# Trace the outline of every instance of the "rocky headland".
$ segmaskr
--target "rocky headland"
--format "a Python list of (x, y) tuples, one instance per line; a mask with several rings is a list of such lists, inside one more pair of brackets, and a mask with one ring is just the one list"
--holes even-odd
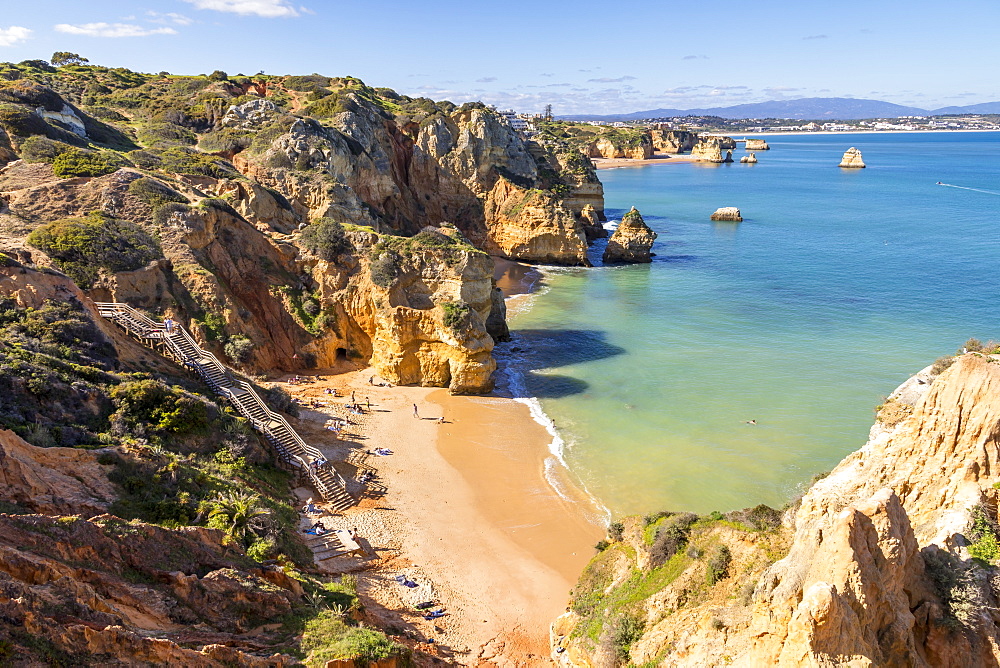
[[(526, 141), (492, 111), (476, 103), (461, 107), (405, 98), (350, 78), (294, 77), (210, 81), (204, 78), (168, 78), (132, 73), (127, 78), (93, 66), (53, 73), (7, 66), (0, 88), (4, 153), (0, 173), (0, 233), (4, 246), (28, 262), (68, 272), (96, 300), (121, 301), (188, 325), (200, 344), (247, 371), (290, 370), (329, 365), (339, 357), (370, 362), (388, 382), (446, 386), (459, 393), (488, 391), (492, 386), (492, 341), (505, 335), (488, 254), (530, 262), (587, 265), (587, 243), (603, 234), (603, 191), (588, 158), (579, 149), (551, 140)], [(142, 252), (134, 241), (129, 257), (103, 261), (90, 249), (66, 249), (67, 239), (83, 230), (105, 235), (113, 227), (121, 237), (148, 235), (159, 243)]]
[(553, 625), (554, 657), (564, 665), (616, 665), (623, 661), (653, 665), (813, 665), (994, 665), (1000, 657), (996, 649), (998, 587), (997, 465), (1000, 454), (1000, 356), (970, 353), (937, 362), (903, 384), (881, 406), (868, 443), (813, 485), (802, 498), (780, 513), (765, 506), (703, 517), (682, 513), (659, 513), (613, 525), (606, 548), (591, 562), (574, 592), (571, 609)]

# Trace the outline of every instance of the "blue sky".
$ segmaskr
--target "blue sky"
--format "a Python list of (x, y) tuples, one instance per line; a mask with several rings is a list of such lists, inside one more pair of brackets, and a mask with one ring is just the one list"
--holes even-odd
[(817, 3), (772, 0), (692, 2), (638, 0), (630, 3), (508, 0), (504, 2), (441, 0), (418, 3), (390, 0), (151, 0), (147, 2), (6, 0), (0, 18), (0, 62), (49, 57), (56, 50), (76, 52), (99, 64), (150, 72), (201, 73), (218, 69), (234, 73), (354, 75), (375, 86), (387, 86), (406, 94), (461, 102), (475, 99), (532, 113), (551, 103), (556, 114), (625, 112), (658, 108), (690, 108), (812, 96), (870, 98), (927, 108), (1000, 100), (1000, 81), (992, 70), (1000, 58), (1000, 45), (983, 26), (998, 26), (1000, 4), (990, 0), (940, 2), (876, 0)]

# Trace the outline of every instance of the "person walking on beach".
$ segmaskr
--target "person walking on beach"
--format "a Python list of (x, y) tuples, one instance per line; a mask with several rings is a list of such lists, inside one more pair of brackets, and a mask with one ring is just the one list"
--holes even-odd
[(367, 410), (370, 412), (371, 410), (371, 405), (370, 398), (366, 396), (366, 398), (365, 396)]
[(419, 419), (419, 415), (417, 406), (414, 402), (413, 407), (413, 414), (414, 418)]

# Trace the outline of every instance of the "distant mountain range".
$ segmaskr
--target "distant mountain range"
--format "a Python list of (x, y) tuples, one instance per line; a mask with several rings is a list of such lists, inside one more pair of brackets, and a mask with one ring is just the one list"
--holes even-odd
[(852, 120), (872, 118), (894, 118), (902, 116), (920, 116), (973, 113), (980, 114), (1000, 114), (1000, 102), (993, 102), (929, 110), (881, 101), (851, 98), (801, 98), (803, 99), (773, 101), (722, 107), (691, 109), (658, 109), (611, 115), (572, 115), (560, 116), (560, 120), (589, 121), (621, 121), (680, 116), (716, 116), (729, 119), (766, 118), (804, 120)]

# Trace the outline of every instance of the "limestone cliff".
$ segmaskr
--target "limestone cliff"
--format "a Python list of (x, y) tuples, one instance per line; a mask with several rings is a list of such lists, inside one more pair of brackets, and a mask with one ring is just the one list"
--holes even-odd
[(589, 157), (606, 158), (648, 159), (652, 155), (654, 147), (652, 137), (646, 132), (633, 131), (629, 134), (616, 134), (602, 136), (592, 143), (589, 149)]
[(749, 138), (746, 140), (745, 149), (748, 151), (767, 150), (771, 149), (767, 143), (765, 139), (758, 139)]
[(699, 138), (698, 143), (694, 145), (691, 151), (691, 155), (693, 159), (716, 163), (732, 162), (732, 141), (729, 137), (706, 136)]
[(651, 129), (650, 134), (653, 147), (658, 152), (675, 154), (691, 151), (694, 146), (698, 143), (698, 136), (696, 132), (681, 130), (657, 129)]
[[(96, 270), (85, 288), (94, 300), (124, 300), (156, 317), (170, 316), (187, 325), (205, 347), (249, 371), (284, 371), (331, 362), (339, 354), (374, 364), (395, 382), (449, 385), (455, 391), (485, 391), (493, 365), (484, 322), (497, 337), (507, 336), (485, 263), (479, 255), (461, 272), (425, 253), (420, 263), (400, 268), (402, 276), (421, 273), (420, 286), (469, 284), (447, 290), (430, 289), (438, 301), (455, 302), (477, 314), (461, 337), (442, 325), (441, 312), (431, 318), (432, 306), (411, 306), (405, 318), (389, 315), (382, 295), (362, 278), (368, 273), (370, 243), (348, 248), (318, 263), (301, 240), (304, 228), (321, 220), (367, 229), (382, 237), (408, 238), (427, 228), (447, 230), (452, 224), (474, 248), (514, 259), (556, 264), (587, 265), (587, 242), (603, 235), (603, 189), (587, 156), (558, 140), (526, 142), (493, 111), (475, 103), (462, 106), (406, 98), (350, 80), (317, 79), (329, 87), (288, 101), (289, 89), (273, 82), (256, 87), (221, 81), (202, 89), (197, 81), (178, 87), (166, 80), (151, 79), (140, 87), (154, 106), (163, 95), (173, 104), (191, 94), (211, 96), (211, 105), (199, 101), (151, 121), (129, 107), (101, 108), (102, 118), (134, 121), (140, 129), (126, 136), (116, 127), (101, 124), (44, 86), (20, 82), (6, 87), (3, 94), (25, 100), (21, 125), (0, 124), (11, 135), (10, 152), (26, 157), (0, 170), (0, 238), (6, 249), (24, 249), (26, 261), (58, 268), (66, 261), (24, 244), (29, 233), (58, 221), (82, 220), (95, 211), (138, 225), (159, 241), (158, 255), (144, 266)], [(84, 126), (86, 137), (58, 130), (55, 115), (69, 107)], [(66, 176), (56, 158), (73, 150), (83, 165), (79, 176)], [(72, 75), (56, 79), (67, 99), (84, 100)], [(46, 101), (48, 116), (36, 114), (37, 101)]]
[(455, 393), (478, 393), (492, 389), (492, 374), (496, 366), (491, 354), (494, 341), (487, 323), (493, 318), (492, 328), (498, 339), (506, 336), (501, 300), (496, 299), (492, 258), (471, 246), (453, 227), (436, 230), (429, 228), (409, 239), (362, 231), (352, 232), (354, 254), (329, 260), (305, 257), (301, 264), (316, 286), (313, 292), (323, 318), (333, 324), (304, 349), (322, 366), (331, 366), (339, 354), (368, 359), (381, 377), (395, 384), (417, 384), (448, 387)]
[(839, 165), (842, 168), (865, 168), (866, 166), (863, 161), (861, 151), (855, 147), (851, 147), (845, 152)]
[[(910, 665), (915, 666), (994, 665), (998, 662), (998, 583), (997, 473), (1000, 462), (1000, 358), (972, 353), (960, 356), (938, 377), (930, 366), (893, 393), (882, 408), (868, 443), (808, 490), (801, 502), (786, 513), (783, 527), (760, 520), (768, 514), (759, 508), (729, 517), (729, 525), (693, 518), (684, 530), (656, 531), (652, 548), (641, 539), (645, 532), (626, 523), (621, 536), (592, 564), (576, 592), (573, 607), (554, 627), (559, 659), (566, 665), (605, 665), (616, 645), (585, 634), (597, 611), (620, 627), (625, 618), (631, 630), (624, 646), (633, 662), (677, 666), (741, 665), (756, 666)], [(666, 538), (686, 537), (666, 561), (636, 564), (662, 583), (636, 607), (618, 605), (618, 588), (635, 561), (616, 545), (632, 545), (633, 554), (662, 557)], [(676, 517), (655, 522), (679, 522)]]
[(653, 254), (649, 251), (658, 235), (645, 224), (640, 212), (633, 206), (630, 211), (625, 214), (614, 233), (609, 240), (602, 259), (604, 263), (649, 263)]
[(235, 549), (224, 546), (222, 532), (205, 529), (170, 530), (142, 523), (129, 523), (107, 514), (90, 519), (36, 515), (0, 515), (0, 584), (4, 591), (1, 627), (6, 642), (4, 659), (21, 658), (44, 657), (48, 665), (76, 662), (85, 665), (179, 665), (209, 667), (228, 665), (271, 667), (290, 665), (294, 660), (267, 647), (277, 645), (276, 639), (249, 633), (259, 622), (288, 614), (303, 595), (302, 586), (275, 567), (257, 568)]

